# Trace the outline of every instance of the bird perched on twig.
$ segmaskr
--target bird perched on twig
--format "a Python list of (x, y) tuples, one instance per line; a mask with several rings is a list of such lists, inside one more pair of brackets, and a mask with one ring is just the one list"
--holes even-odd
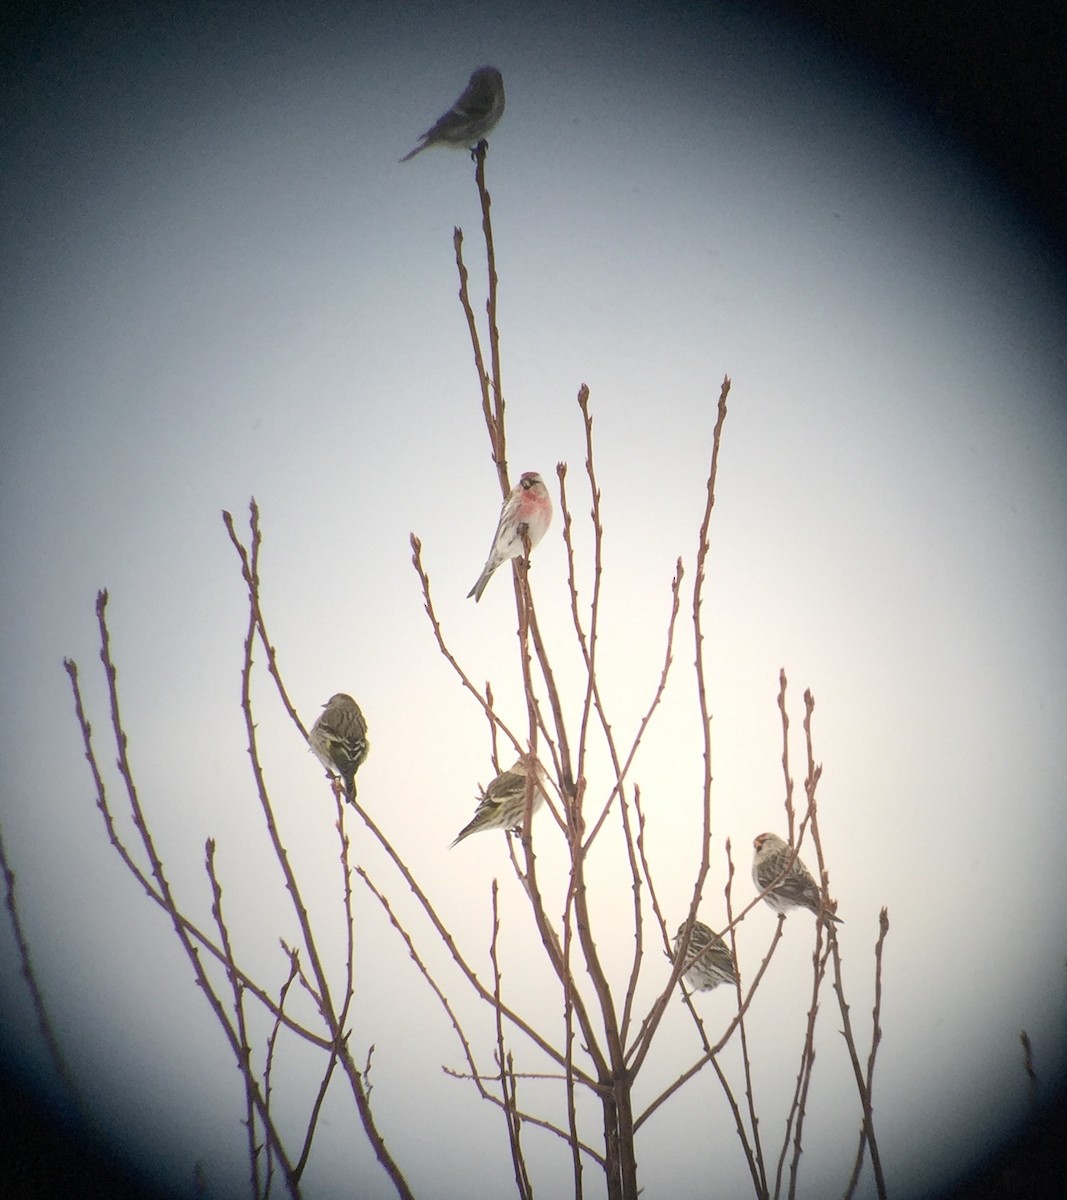
[[(474, 817), (460, 832), (451, 844), (452, 848), (471, 834), (491, 829), (507, 829), (516, 834), (521, 833), (521, 825), (525, 809), (525, 796), (527, 769), (525, 761), (520, 757), (512, 767), (498, 775), (480, 795)], [(542, 769), (538, 763), (535, 775), (531, 814), (541, 808), (545, 798), (541, 785)]]
[(548, 491), (538, 473), (530, 471), (522, 474), (518, 484), (512, 489), (503, 504), (490, 552), (479, 578), (467, 596), (479, 601), (491, 576), (504, 561), (524, 554), (523, 536), (525, 532), (531, 550), (539, 544), (551, 522), (553, 511)]
[(331, 776), (342, 778), (347, 801), (354, 802), (356, 795), (355, 774), (367, 757), (369, 750), (366, 721), (357, 703), (347, 694), (337, 693), (329, 699), (308, 734), (309, 746)]
[[(691, 933), (682, 977), (693, 991), (708, 991), (723, 983), (737, 984), (738, 980), (734, 957), (727, 943), (706, 925), (699, 921), (695, 921)], [(675, 956), (680, 953), (686, 921), (680, 925), (674, 943)]]
[(777, 911), (783, 913), (794, 907), (803, 907), (834, 922), (841, 921), (830, 908), (824, 905), (820, 890), (810, 872), (798, 857), (794, 858), (791, 866), (787, 866), (793, 854), (792, 848), (782, 839), (773, 833), (765, 832), (754, 838), (753, 879), (758, 890), (765, 893), (764, 900)]
[(501, 72), (494, 67), (482, 66), (473, 72), (466, 88), (450, 109), (429, 129), (421, 135), (418, 145), (399, 161), (406, 162), (423, 150), (434, 145), (444, 145), (454, 148), (471, 148), (489, 134), (502, 116), (506, 104)]

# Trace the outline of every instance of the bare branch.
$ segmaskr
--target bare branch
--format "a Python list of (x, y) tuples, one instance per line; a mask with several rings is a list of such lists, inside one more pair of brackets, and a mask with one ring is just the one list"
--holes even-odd
[(411, 1193), (403, 1175), (388, 1149), (374, 1119), (360, 1072), (352, 1059), (343, 1036), (341, 1023), (332, 1001), (327, 975), (321, 960), (308, 913), (275, 820), (259, 755), (256, 727), (252, 709), (251, 688), (253, 643), (258, 631), (266, 644), (258, 590), (258, 559), (261, 542), (257, 511), (253, 502), (251, 526), (251, 549), (246, 552), (232, 531), (232, 520), (226, 524), (240, 556), (249, 596), (249, 621), (246, 633), (241, 678), (241, 706), (245, 721), (249, 757), (257, 794), (272, 847), (281, 869), (315, 979), (315, 989), (320, 1013), (330, 1032), (330, 1049), (338, 1054), (352, 1091), (361, 1123), (377, 1159), (399, 1195), (407, 1200)]
[[(107, 681), (113, 732), (118, 753), (118, 768), (125, 787), (133, 821), (150, 863), (154, 885), (148, 886), (148, 880), (118, 839), (91, 744), (89, 727), (85, 717), (77, 684), (77, 668), (70, 660), (65, 663), (75, 691), (76, 708), (98, 792), (98, 803), (114, 843), (128, 866), (170, 916), (176, 935), (192, 966), (196, 981), (205, 996), (238, 1064), (242, 1062), (242, 1049), (237, 1035), (201, 963), (190, 925), (178, 908), (146, 822), (127, 753), (128, 742), (120, 711), (116, 669), (110, 653), (110, 636), (106, 620), (107, 592), (102, 590), (97, 597), (97, 612), (101, 643), (101, 657)], [(298, 1190), (291, 1166), (280, 1142), (272, 1137), (272, 1126), (263, 1098), (257, 1086), (254, 1091), (255, 1108), (272, 1142), (291, 1194), (295, 1196)], [(232, 957), (220, 950), (218, 956), (224, 965), (232, 964)]]
[[(1020, 1033), (1020, 1041), (1023, 1049), (1024, 1061), (1024, 1069), (1028, 1079), (1029, 1085), (1031, 1105), (1036, 1105), (1039, 1081), (1034, 1065), (1032, 1043), (1027, 1031), (1023, 1030)], [(872, 1044), (872, 1060), (875, 1048)], [(876, 1030), (877, 1028), (877, 1014), (876, 1016)], [(880, 1028), (877, 1032), (880, 1036)]]
[[(847, 1047), (863, 1112), (863, 1125), (879, 1200), (885, 1200), (887, 1192), (874, 1125), (870, 1081), (865, 1077), (861, 1067), (844, 991), (841, 961), (836, 930), (831, 922), (825, 921), (834, 968), (834, 986), (842, 1019), (842, 1031)], [(808, 765), (806, 785), (811, 832), (817, 855), (823, 902), (832, 912), (834, 907), (829, 898), (829, 883), (820, 836), (815, 795), (817, 783), (821, 775), (821, 767), (816, 765), (814, 758), (811, 725), (815, 702), (813, 694), (808, 689), (805, 693), (805, 718), (804, 725)]]
[(222, 513), (224, 525), (241, 562), (243, 577), (248, 587), (251, 612), (257, 633), (265, 651), (268, 670), (275, 683), (281, 701), (288, 715), (306, 741), (307, 731), (288, 695), (277, 664), (276, 651), (268, 636), (259, 598), (258, 557), (261, 540), (258, 506), (253, 496), (249, 503), (252, 544), (251, 557), (236, 534), (231, 513), (226, 511)]
[[(732, 1018), (725, 1031), (713, 1045), (706, 1045), (704, 1054), (656, 1097), (634, 1122), (635, 1132), (669, 1098), (701, 1070), (726, 1046), (748, 1009), (773, 956), (774, 951), (782, 935), (782, 922), (778, 922), (770, 946), (742, 1003), (737, 1014)], [(698, 1021), (698, 1026), (702, 1031), (702, 1024)]]
[(520, 1122), (517, 1116), (516, 1091), (516, 1082), (510, 1053), (506, 1050), (501, 1009), (501, 977), (499, 968), (498, 949), (499, 928), (498, 883), (494, 878), (491, 889), (492, 931), (490, 946), (490, 958), (493, 974), (493, 990), (495, 1001), (494, 1019), (501, 1100), (518, 1193), (522, 1200), (531, 1200), (532, 1194), (528, 1173), (521, 1145)]
[(23, 931), (15, 893), (16, 877), (9, 864), (0, 828), (0, 867), (5, 883), (5, 901), (19, 957), (22, 975), (26, 982), (39, 1028), (55, 1070), (68, 1096), (79, 1109), (82, 1105), (81, 1095), (59, 1046), (33, 966), (28, 943)]
[[(129, 850), (118, 834), (92, 740), (91, 727), (86, 716), (80, 690), (77, 665), (73, 660), (65, 659), (64, 664), (71, 682), (75, 709), (75, 715), (81, 729), (86, 757), (95, 786), (97, 807), (101, 814), (110, 841), (123, 863), (144, 890), (147, 896), (162, 908), (167, 908), (164, 898), (133, 858)], [(238, 976), (243, 984), (273, 1016), (302, 1038), (325, 1049), (329, 1049), (329, 1042), (297, 1022), (280, 1010), (270, 996), (252, 979), (238, 970)], [(226, 968), (230, 969), (225, 953), (183, 913), (172, 914), (172, 919), (177, 919), (188, 936)], [(102, 595), (106, 604), (106, 591)]]
[[(872, 1038), (865, 1079), (868, 1098), (873, 1102), (873, 1077), (876, 1057), (882, 1035), (880, 1020), (882, 997), (882, 971), (884, 944), (889, 928), (888, 910), (883, 907), (880, 912), (879, 923), (879, 934), (875, 948), (875, 997), (872, 1015)], [(852, 1175), (845, 1193), (846, 1200), (853, 1196), (858, 1183), (867, 1145), (867, 1127), (864, 1121)], [(1029, 1040), (1024, 1032), (1021, 1036), (1027, 1056), (1028, 1072), (1036, 1086), (1036, 1078), (1032, 1074), (1032, 1064), (1029, 1060)]]
[(498, 434), (496, 461), (502, 496), (506, 496), (510, 490), (505, 460), (504, 413), (505, 406), (503, 395), (497, 310), (498, 279), (490, 211), (491, 203), (485, 180), (485, 164), (487, 145), (483, 140), (475, 150), (475, 179), (482, 211), (482, 226), (486, 249), (487, 281), (487, 296), (486, 307), (490, 347), (490, 353), (494, 407), (493, 418)]
[(404, 940), (410, 956), (443, 1008), (457, 1036), (470, 1069), (469, 1075), (465, 1076), (445, 1067), (447, 1073), (457, 1078), (470, 1078), (475, 1082), (482, 1097), (488, 1100), (497, 1100), (482, 1085), (468, 1037), (464, 1031), (454, 1010), (442, 988), (438, 984), (417, 951), (410, 934), (400, 922), (387, 898), (371, 879), (365, 869), (357, 866), (356, 872), (370, 891), (379, 901), (389, 918), (390, 922)]
[(438, 647), (442, 655), (455, 671), (462, 685), (475, 699), (492, 727), (501, 731), (510, 741), (517, 755), (521, 755), (523, 751), (522, 743), (506, 724), (496, 714), (491, 703), (491, 690), (487, 687), (487, 699), (468, 677), (445, 642), (443, 632), (432, 602), (429, 577), (422, 564), (422, 542), (413, 532), (409, 537), (412, 550), (412, 562), (419, 577), (423, 595), (425, 610), (429, 618)]
[(491, 403), (490, 380), (487, 373), (475, 316), (469, 295), (469, 275), (463, 259), (463, 232), (457, 226), (454, 230), (453, 241), (460, 286), (458, 295), (465, 316), (472, 345), (482, 400), (483, 414), (489, 434), (492, 460), (503, 473), (502, 488), (505, 496), (510, 489), (507, 480), (507, 472), (502, 433), (503, 401), (498, 399), (501, 421), (496, 420)]
[[(450, 932), (441, 920), (432, 904), (390, 842), (367, 812), (357, 800), (352, 806), (368, 829), (385, 851), (417, 899), (457, 966), (479, 996), (488, 1004), (495, 1005), (495, 1000), (491, 991), (485, 987), (461, 954)], [(501, 1008), (506, 1017), (552, 1059), (563, 1067), (565, 1060), (564, 1055), (554, 1047), (525, 1021), (505, 1005)], [(590, 1087), (595, 1087), (594, 1081), (587, 1075), (579, 1072), (579, 1078)]]
[[(235, 972), (228, 965), (227, 974), (231, 986), (238, 1044), (240, 1051), (237, 1064), (245, 1090), (246, 1126), (250, 1168), (250, 1180), (253, 1196), (260, 1196), (260, 1163), (256, 1132), (256, 1083), (251, 1066), (251, 1047), (249, 1042), (242, 985)], [(205, 846), (205, 864), (212, 890), (212, 914), (218, 927), (222, 947), (231, 965), (234, 960), (232, 945), (222, 910), (222, 889), (215, 867), (215, 841), (209, 838)], [(269, 1122), (269, 1098), (264, 1094), (264, 1109)], [(274, 1141), (278, 1137), (275, 1130)]]
[[(754, 1088), (747, 1034), (741, 997), (740, 979), (737, 984), (738, 1012), (738, 1022), (747, 1106), (752, 1137), (752, 1148), (744, 1136), (741, 1138), (758, 1196), (763, 1200), (769, 1195), (766, 1168), (754, 1096)], [(727, 860), (727, 879), (724, 892), (732, 951), (737, 962), (736, 935), (736, 922), (733, 914), (732, 885), (735, 872), (730, 842), (727, 838), (725, 849)], [(779, 917), (776, 934), (765, 956), (756, 983), (762, 978), (779, 943), (783, 928), (783, 918)]]
[[(718, 402), (717, 417), (713, 432), (711, 458), (706, 488), (707, 498), (699, 532), (693, 595), (693, 618), (695, 653), (694, 663), (702, 733), (704, 774), (702, 793), (702, 853), (694, 883), (688, 918), (690, 922), (695, 916), (710, 865), (712, 762), (711, 717), (707, 700), (702, 621), (703, 586), (706, 576), (706, 560), (710, 545), (710, 523), (714, 505), (719, 451), (727, 409), (726, 401), (730, 388), (730, 378), (724, 377)], [(638, 1048), (631, 1070), (636, 1074), (649, 1050), (671, 994), (681, 974), (683, 964), (680, 959), (674, 965), (669, 979), (642, 1024), (638, 1037), (643, 1042)]]

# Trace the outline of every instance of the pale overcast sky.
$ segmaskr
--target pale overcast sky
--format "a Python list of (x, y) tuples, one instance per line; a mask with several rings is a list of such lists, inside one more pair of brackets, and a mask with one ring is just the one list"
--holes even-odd
[[(238, 700), (246, 596), (219, 514), (261, 505), (263, 603), (291, 696), (308, 724), (331, 693), (351, 691), (367, 713), (373, 746), (359, 790), (486, 978), (490, 880), (501, 880), (508, 988), (557, 1037), (560, 1004), (499, 834), (448, 847), (491, 773), (485, 721), (435, 650), (410, 562), (409, 531), (419, 534), (446, 636), (474, 681), (491, 680), (505, 716), (521, 727), (511, 586), (502, 569), (478, 606), (464, 598), (482, 565), (499, 506), (455, 277), (451, 231), (463, 227), (478, 311), (485, 279), (470, 158), (441, 150), (397, 163), (483, 62), (503, 70), (508, 105), (489, 152), (512, 475), (567, 463), (579, 551), (589, 547), (578, 385), (590, 385), (606, 528), (601, 681), (623, 741), (658, 680), (671, 575), (680, 554), (691, 578), (719, 384), (732, 377), (705, 606), (715, 762), (713, 858), (700, 916), (722, 927), (723, 842), (731, 838), (746, 900), (751, 837), (783, 826), (777, 672), (786, 669), (796, 732), (805, 688), (815, 692), (820, 812), (854, 1018), (868, 1037), (878, 911), (891, 912), (875, 1115), (892, 1196), (927, 1195), (1011, 1136), (1029, 1114), (1018, 1032), (1029, 1030), (1045, 1088), (1063, 1078), (1066, 983), (1063, 914), (1067, 540), (1064, 290), (1033, 228), (954, 142), (799, 30), (738, 6), (644, 16), (637, 6), (524, 6), (378, 5), (98, 18), (73, 38), (44, 38), (22, 81), (5, 170), (4, 425), (0, 462), (2, 826), (28, 936), (63, 1048), (105, 1136), (185, 1197), (200, 1161), (210, 1197), (234, 1195), (247, 1178), (240, 1080), (163, 916), (122, 869), (97, 814), (61, 660), (77, 659), (97, 734), (107, 732), (93, 599), (106, 586), (134, 768), (174, 886), (207, 919), (203, 842), (213, 836), (237, 938), (272, 989), (285, 978), (276, 940), (294, 929), (252, 790)], [(354, 1057), (374, 1044), (375, 1115), (416, 1193), (440, 1198), (506, 1194), (514, 1184), (499, 1117), (440, 1067), (463, 1065), (451, 1028), (367, 891), (356, 892), (360, 955)], [(634, 770), (649, 818), (648, 848), (664, 904), (681, 920), (699, 855), (699, 730), (684, 604), (671, 688)], [(641, 1131), (638, 1169), (647, 1200), (715, 1194), (752, 1194), (725, 1102), (706, 1071)], [(289, 725), (262, 674), (258, 718), (283, 833), (342, 970), (333, 808), (320, 768)], [(813, 926), (796, 914), (751, 1013), (764, 1136), (779, 1138), (803, 1032)], [(832, 994), (824, 993), (801, 1192), (839, 1195), (850, 1171), (859, 1119)], [(307, 1197), (393, 1195), (338, 1091), (304, 1181)], [(8, 1070), (55, 1095), (6, 924), (0, 930), (0, 1015)], [(574, 712), (580, 705), (559, 517), (533, 560), (538, 605)], [(478, 1055), (491, 1063), (493, 1026), (448, 967), (400, 880), (354, 825), (358, 859), (390, 894), (476, 1032)], [(629, 875), (610, 835), (591, 865), (598, 944), (621, 983), (631, 941), (612, 913), (630, 902)], [(645, 1103), (698, 1054), (693, 1026), (674, 1000), (640, 1094)], [(537, 1194), (567, 1195), (571, 1165), (562, 1142), (527, 1132)], [(298, 1121), (318, 1076), (294, 1048), (278, 1096)], [(739, 932), (741, 973), (754, 971), (776, 918), (760, 907)], [(552, 881), (565, 861), (557, 829), (539, 817), (539, 854)], [(712, 1033), (730, 1018), (726, 989), (698, 998)], [(590, 792), (611, 787), (600, 755), (592, 760)]]

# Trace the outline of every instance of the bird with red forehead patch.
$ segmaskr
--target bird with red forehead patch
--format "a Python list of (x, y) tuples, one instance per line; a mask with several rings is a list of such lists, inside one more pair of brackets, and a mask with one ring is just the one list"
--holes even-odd
[(492, 575), (504, 561), (522, 556), (524, 552), (523, 535), (527, 538), (531, 551), (541, 541), (551, 522), (553, 511), (548, 491), (540, 475), (530, 471), (523, 474), (504, 502), (490, 552), (480, 577), (467, 595), (479, 601)]
[(772, 833), (764, 832), (754, 838), (753, 879), (758, 891), (764, 892), (763, 899), (778, 912), (783, 913), (795, 907), (802, 907), (832, 922), (842, 921), (823, 902), (821, 892), (807, 868), (783, 839)]

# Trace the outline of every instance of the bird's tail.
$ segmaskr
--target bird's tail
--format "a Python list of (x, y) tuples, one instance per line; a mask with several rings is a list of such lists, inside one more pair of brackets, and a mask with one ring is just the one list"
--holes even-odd
[(468, 836), (475, 832), (478, 826), (477, 818), (463, 828), (460, 832), (450, 844), (450, 849), (454, 847)]
[(472, 597), (475, 599), (476, 603), (479, 602), (493, 572), (488, 569), (484, 569), (478, 580), (467, 595), (468, 599)]

